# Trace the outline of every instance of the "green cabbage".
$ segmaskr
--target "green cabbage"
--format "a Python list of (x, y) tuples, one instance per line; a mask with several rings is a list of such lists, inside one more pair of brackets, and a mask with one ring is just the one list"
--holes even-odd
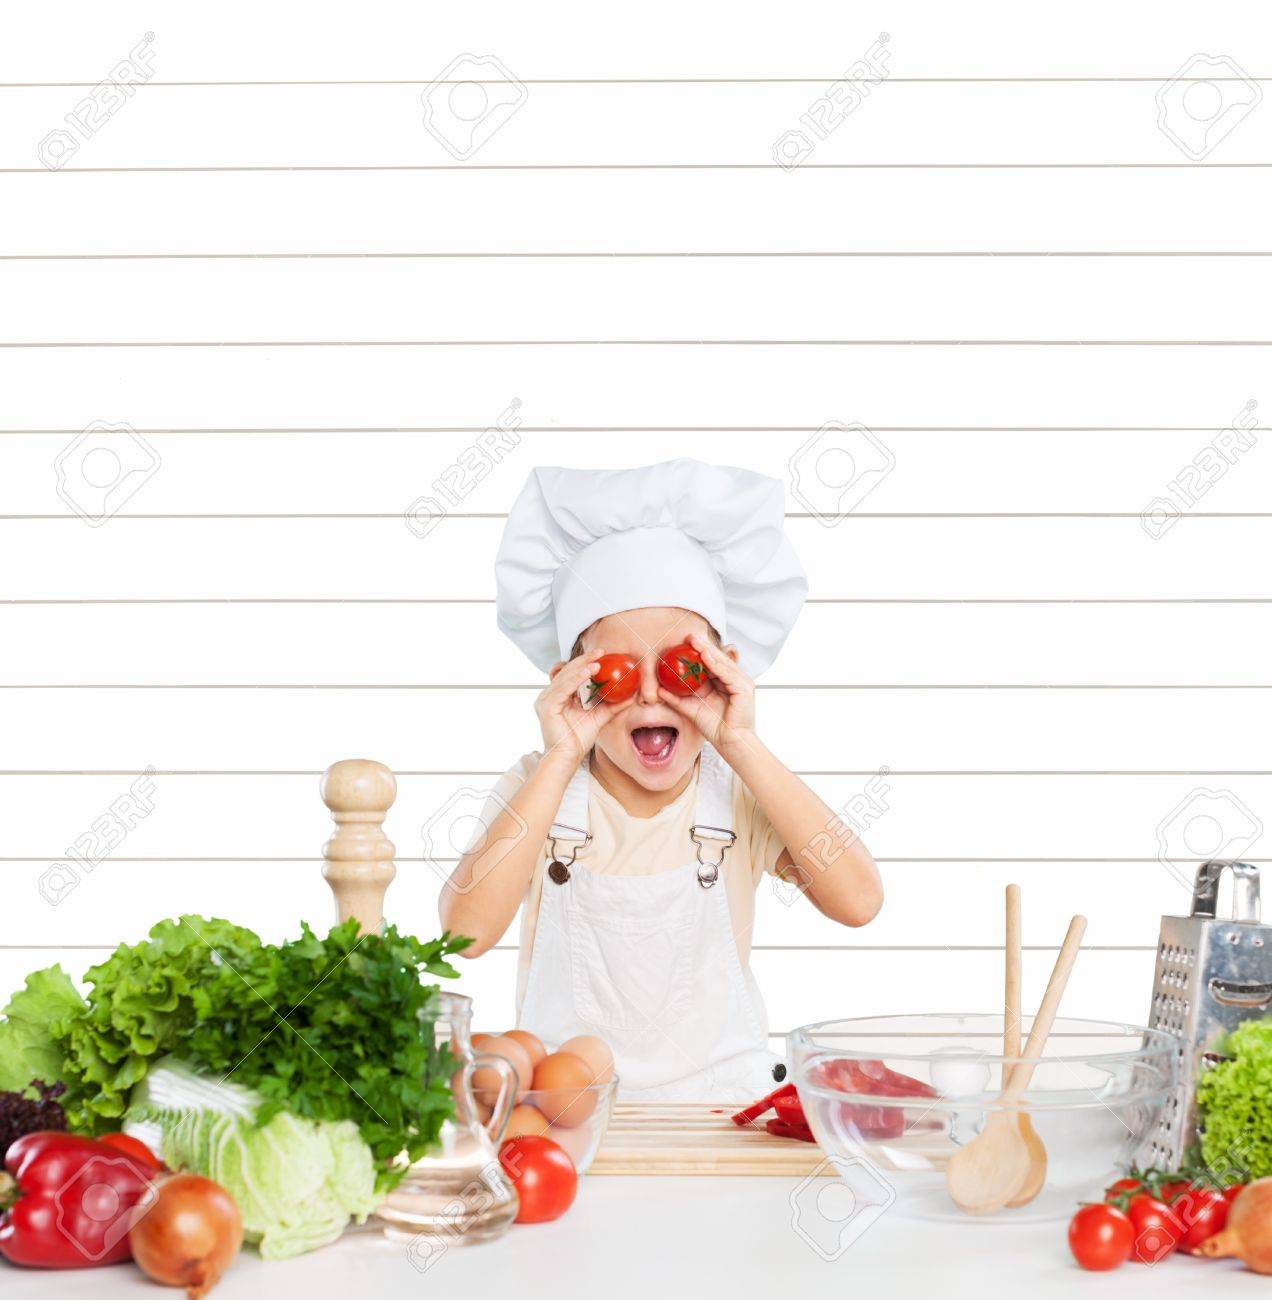
[(1240, 1171), (1246, 1180), (1272, 1175), (1272, 1018), (1247, 1022), (1231, 1033), (1221, 1050), (1229, 1059), (1200, 1074), (1197, 1083), (1197, 1099), (1201, 1114), (1201, 1150), (1204, 1163), (1212, 1169)]
[(283, 1111), (259, 1126), (252, 1118), (260, 1099), (251, 1090), (196, 1075), (183, 1064), (168, 1059), (156, 1065), (138, 1089), (128, 1115), (127, 1131), (150, 1142), (168, 1165), (210, 1177), (231, 1192), (242, 1214), (246, 1240), (258, 1245), (262, 1257), (271, 1261), (297, 1255), (337, 1240), (351, 1219), (362, 1223), (380, 1202), (372, 1153), (352, 1121), (314, 1121)]

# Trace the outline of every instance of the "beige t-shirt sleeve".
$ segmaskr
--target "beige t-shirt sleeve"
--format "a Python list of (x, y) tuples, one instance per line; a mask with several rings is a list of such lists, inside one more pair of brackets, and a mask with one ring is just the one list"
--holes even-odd
[(776, 874), (777, 862), (785, 846), (771, 822), (750, 791), (740, 780), (735, 780), (734, 806), (735, 828), (739, 841), (747, 845), (753, 883), (757, 886), (764, 875)]

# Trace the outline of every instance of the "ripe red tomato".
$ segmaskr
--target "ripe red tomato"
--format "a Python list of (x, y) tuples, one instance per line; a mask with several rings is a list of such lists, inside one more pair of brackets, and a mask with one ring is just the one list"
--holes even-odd
[(1145, 1192), (1132, 1197), (1126, 1210), (1135, 1233), (1131, 1256), (1137, 1262), (1153, 1264), (1176, 1252), (1185, 1231), (1184, 1225), (1168, 1204)]
[(1106, 1204), (1089, 1204), (1081, 1207), (1073, 1217), (1068, 1230), (1069, 1246), (1076, 1261), (1082, 1268), (1093, 1271), (1107, 1271), (1117, 1267), (1130, 1258), (1135, 1239), (1135, 1230), (1128, 1216), (1114, 1207)]
[(574, 1165), (569, 1156), (558, 1144), (543, 1136), (525, 1135), (505, 1140), (499, 1151), (500, 1163), (516, 1188), (520, 1203), (515, 1222), (521, 1223), (540, 1223), (557, 1219), (569, 1209), (575, 1198), (578, 1180)]
[(1145, 1189), (1145, 1185), (1141, 1179), (1134, 1177), (1125, 1177), (1115, 1181), (1105, 1191), (1104, 1198), (1106, 1202), (1115, 1200), (1120, 1197), (1133, 1195)]
[(1245, 1188), (1246, 1184), (1242, 1183), (1237, 1183), (1223, 1190), (1223, 1195), (1229, 1206)]
[(133, 1158), (148, 1167), (156, 1170), (164, 1168), (162, 1163), (142, 1141), (125, 1133), (109, 1133), (98, 1139), (102, 1144), (107, 1145)]
[(662, 687), (675, 695), (686, 696), (698, 693), (708, 684), (709, 676), (698, 652), (690, 644), (682, 643), (668, 649), (660, 654), (657, 667), (657, 678)]
[(598, 670), (589, 683), (588, 703), (599, 699), (605, 702), (621, 702), (635, 695), (640, 686), (639, 667), (631, 656), (623, 654), (608, 654), (598, 657)]
[(1224, 1229), (1228, 1215), (1229, 1201), (1223, 1192), (1210, 1188), (1190, 1188), (1171, 1201), (1171, 1208), (1184, 1227), (1184, 1233), (1178, 1246), (1182, 1250), (1191, 1252), (1205, 1240)]

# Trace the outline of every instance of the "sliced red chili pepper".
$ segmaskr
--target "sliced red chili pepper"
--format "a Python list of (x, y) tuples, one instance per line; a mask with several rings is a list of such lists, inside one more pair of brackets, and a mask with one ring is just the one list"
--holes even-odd
[(774, 1099), (774, 1109), (778, 1120), (791, 1125), (808, 1126), (807, 1118), (798, 1095), (779, 1096)]
[(739, 1126), (747, 1126), (773, 1107), (777, 1098), (796, 1095), (796, 1089), (794, 1083), (787, 1083), (731, 1116), (732, 1121)]
[(816, 1139), (807, 1125), (800, 1125), (787, 1123), (779, 1119), (769, 1119), (765, 1125), (767, 1132), (774, 1136), (795, 1139), (813, 1143)]

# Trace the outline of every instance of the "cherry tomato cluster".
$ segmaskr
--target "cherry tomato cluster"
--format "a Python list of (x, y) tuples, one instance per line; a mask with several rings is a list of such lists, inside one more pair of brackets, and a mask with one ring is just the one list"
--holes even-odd
[[(708, 684), (710, 677), (699, 653), (688, 643), (681, 643), (662, 652), (658, 657), (657, 679), (661, 687), (678, 696), (688, 696), (698, 693)], [(590, 680), (588, 702), (601, 701), (615, 704), (624, 701), (636, 694), (641, 683), (637, 659), (627, 654), (607, 654), (599, 657), (597, 671)]]
[(1128, 1261), (1153, 1264), (1179, 1251), (1196, 1255), (1201, 1243), (1224, 1229), (1230, 1205), (1244, 1185), (1221, 1189), (1186, 1177), (1148, 1171), (1117, 1180), (1106, 1189), (1103, 1203), (1084, 1204), (1069, 1223), (1068, 1238), (1071, 1251), (1078, 1264), (1087, 1270), (1108, 1271)]

